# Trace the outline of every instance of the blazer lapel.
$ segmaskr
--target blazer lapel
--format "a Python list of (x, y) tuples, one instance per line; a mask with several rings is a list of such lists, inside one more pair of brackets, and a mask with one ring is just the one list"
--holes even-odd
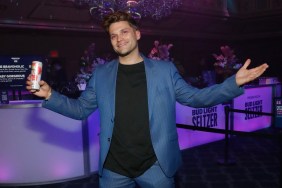
[(114, 61), (108, 64), (108, 68), (107, 75), (105, 75), (105, 79), (106, 79), (108, 83), (107, 85), (109, 86), (108, 89), (108, 94), (109, 98), (108, 98), (111, 111), (111, 117), (114, 117), (115, 115), (115, 106), (116, 88), (117, 73), (118, 67), (118, 62), (119, 61), (115, 60)]
[(151, 119), (152, 115), (152, 113), (154, 102), (156, 91), (156, 79), (155, 81), (154, 76), (156, 73), (154, 63), (152, 60), (148, 59), (143, 57), (145, 65), (146, 78), (147, 82), (147, 86), (148, 100), (149, 116), (149, 120)]

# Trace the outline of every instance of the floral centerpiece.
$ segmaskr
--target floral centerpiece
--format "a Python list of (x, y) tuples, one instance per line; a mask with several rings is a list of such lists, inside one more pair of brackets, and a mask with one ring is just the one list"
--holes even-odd
[(234, 74), (242, 65), (243, 64), (239, 63), (238, 59), (234, 53), (234, 50), (230, 48), (230, 47), (226, 45), (227, 46), (221, 46), (220, 49), (222, 53), (223, 54), (217, 55), (218, 54), (213, 54), (213, 56), (216, 60), (216, 62), (214, 64), (215, 70), (217, 74), (222, 75), (224, 79)]
[(154, 46), (151, 50), (148, 56), (149, 58), (157, 60), (162, 60), (169, 61), (171, 60), (170, 56), (170, 52), (169, 52), (170, 50), (173, 46), (173, 44), (159, 44), (161, 43), (157, 40), (154, 41)]
[(80, 62), (80, 68), (75, 78), (75, 82), (80, 90), (84, 90), (86, 86), (92, 75), (92, 73), (99, 64), (104, 64), (107, 62), (102, 58), (98, 57), (95, 52), (95, 43), (93, 43), (84, 51), (84, 55), (81, 57)]

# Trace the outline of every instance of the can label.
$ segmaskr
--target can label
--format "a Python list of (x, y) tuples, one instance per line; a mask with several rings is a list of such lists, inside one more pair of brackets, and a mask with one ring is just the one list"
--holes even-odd
[(31, 78), (32, 86), (31, 84), (32, 89), (37, 90), (41, 89), (40, 88), (39, 81), (41, 80), (42, 70), (42, 62), (38, 61), (32, 61), (31, 70)]

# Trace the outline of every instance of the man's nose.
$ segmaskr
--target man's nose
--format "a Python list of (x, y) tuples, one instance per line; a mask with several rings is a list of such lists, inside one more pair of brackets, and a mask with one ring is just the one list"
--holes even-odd
[(117, 41), (123, 40), (121, 39), (123, 38), (121, 34), (117, 35)]

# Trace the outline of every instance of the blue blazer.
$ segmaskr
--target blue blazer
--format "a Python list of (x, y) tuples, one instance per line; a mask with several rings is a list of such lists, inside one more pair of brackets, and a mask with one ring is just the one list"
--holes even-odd
[[(168, 177), (172, 177), (176, 172), (182, 162), (179, 146), (176, 125), (176, 113), (175, 109), (176, 101), (184, 105), (192, 107), (206, 107), (216, 105), (231, 99), (243, 93), (243, 89), (237, 86), (234, 75), (227, 79), (224, 83), (201, 89), (196, 88), (186, 83), (180, 75), (174, 65), (170, 62), (152, 60), (143, 56), (144, 60), (147, 83), (149, 117), (149, 121), (152, 144), (157, 158), (162, 169)], [(99, 66), (95, 69), (86, 89), (78, 99), (70, 99), (62, 95), (57, 92), (53, 91), (49, 100), (43, 102), (43, 107), (47, 108), (51, 110), (74, 119), (85, 119), (94, 111), (99, 107), (100, 117), (100, 149), (99, 172), (101, 174), (105, 160), (109, 150), (115, 119), (115, 100), (116, 82), (118, 66), (118, 60), (114, 60), (104, 65)]]

